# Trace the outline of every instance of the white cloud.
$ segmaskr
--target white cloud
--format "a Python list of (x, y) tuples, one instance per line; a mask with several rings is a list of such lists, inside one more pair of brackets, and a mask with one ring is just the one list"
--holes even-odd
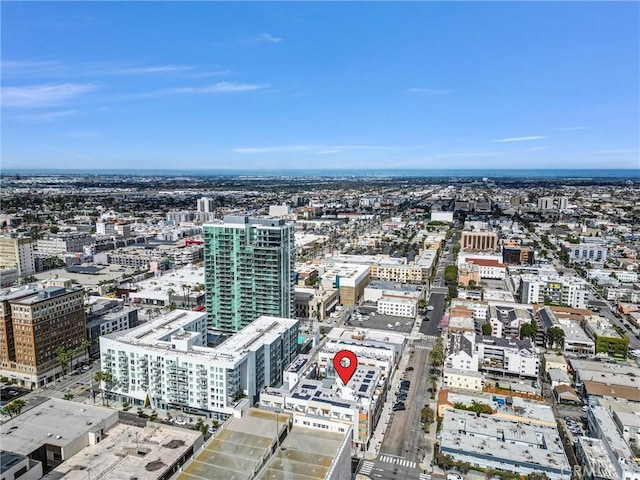
[(526, 136), (522, 137), (514, 137), (492, 140), (492, 143), (507, 143), (512, 142), (533, 141), (542, 139), (546, 138), (543, 136)]
[(572, 126), (568, 127), (562, 127), (554, 129), (557, 131), (575, 131), (586, 130), (590, 129), (590, 127), (584, 126)]
[(193, 70), (194, 66), (178, 65), (151, 65), (153, 66), (130, 67), (107, 67), (99, 73), (119, 75), (129, 75), (165, 73), (172, 73), (185, 72)]
[(423, 88), (410, 88), (407, 92), (413, 93), (417, 93), (427, 95), (441, 95), (450, 94), (456, 92), (453, 90), (435, 89)]
[(284, 153), (304, 151), (308, 151), (312, 149), (312, 145), (293, 145), (289, 146), (284, 146), (262, 147), (242, 147), (234, 148), (232, 151), (236, 153), (247, 154), (279, 153)]
[(274, 43), (278, 43), (283, 41), (283, 39), (278, 37), (273, 36), (267, 33), (260, 33), (259, 38), (267, 42)]
[(17, 116), (16, 118), (22, 121), (34, 123), (44, 123), (56, 120), (56, 119), (73, 115), (79, 112), (76, 110), (60, 110), (56, 111), (52, 111), (39, 113), (30, 113)]
[(227, 93), (232, 93), (250, 91), (258, 90), (266, 88), (267, 85), (252, 84), (231, 82), (220, 82), (209, 86), (201, 87), (183, 87), (170, 89), (166, 92), (173, 93), (196, 94)]
[(86, 93), (96, 90), (96, 86), (92, 84), (60, 83), (62, 84), (44, 84), (16, 87), (4, 87), (2, 90), (2, 104), (6, 107), (13, 107), (34, 108), (61, 104), (74, 99)]
[(409, 147), (389, 146), (367, 145), (325, 145), (304, 144), (300, 145), (292, 145), (261, 147), (237, 147), (232, 150), (234, 153), (249, 154), (282, 153), (307, 152), (315, 154), (329, 154), (338, 153), (344, 151), (355, 151), (359, 150), (368, 151), (383, 151), (400, 149)]
[(459, 152), (455, 153), (448, 153), (438, 154), (427, 157), (429, 159), (457, 158), (461, 158), (474, 157), (478, 158), (499, 156), (503, 155), (503, 152)]

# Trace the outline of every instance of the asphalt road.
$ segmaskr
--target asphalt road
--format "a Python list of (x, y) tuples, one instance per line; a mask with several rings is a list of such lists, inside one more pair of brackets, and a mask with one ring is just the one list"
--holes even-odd
[[(409, 452), (409, 446), (416, 443), (411, 430), (420, 426), (420, 410), (425, 403), (426, 393), (426, 367), (428, 356), (428, 350), (420, 348), (414, 348), (414, 352), (411, 356), (408, 365), (413, 367), (414, 371), (405, 373), (404, 378), (412, 382), (405, 402), (406, 410), (393, 412), (380, 450), (381, 454), (386, 454), (409, 459), (415, 461), (417, 457), (415, 450)], [(395, 392), (390, 392), (386, 401), (395, 402)]]
[(427, 316), (423, 321), (420, 327), (420, 333), (425, 335), (434, 336), (439, 336), (438, 325), (439, 327), (444, 313), (447, 294), (445, 293), (431, 293), (428, 301), (429, 305), (433, 307), (433, 310), (427, 312)]

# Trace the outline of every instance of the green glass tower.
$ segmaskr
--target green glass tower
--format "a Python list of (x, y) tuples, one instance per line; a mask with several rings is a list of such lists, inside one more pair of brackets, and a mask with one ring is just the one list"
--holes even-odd
[(205, 268), (206, 303), (211, 327), (227, 332), (238, 331), (262, 315), (289, 318), (294, 317), (294, 266), (295, 256), (294, 225), (283, 220), (250, 218), (246, 216), (226, 216), (222, 223), (208, 224), (203, 225)]

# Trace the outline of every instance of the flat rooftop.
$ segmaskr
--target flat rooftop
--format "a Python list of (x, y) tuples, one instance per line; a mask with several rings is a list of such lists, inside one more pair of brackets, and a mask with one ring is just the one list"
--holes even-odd
[(347, 435), (351, 432), (342, 433), (321, 431), (321, 430), (295, 426), (277, 452), (270, 460), (265, 470), (260, 473), (256, 478), (262, 480), (304, 480), (315, 479), (322, 480), (326, 478), (334, 459), (338, 455)]
[(520, 463), (532, 466), (544, 466), (548, 468), (571, 471), (563, 446), (556, 427), (498, 418), (494, 415), (482, 415), (478, 416), (473, 412), (458, 410), (446, 410), (441, 431), (441, 446), (445, 449), (450, 449), (473, 455), (477, 454), (491, 456), (494, 461), (506, 461), (507, 465), (514, 463)]
[[(473, 393), (464, 391), (449, 391), (447, 397), (447, 402), (454, 404), (459, 401), (467, 405), (471, 405), (474, 401), (490, 405), (496, 413), (492, 416), (498, 418), (516, 420), (523, 422), (556, 425), (556, 419), (550, 406), (541, 403), (529, 401), (518, 397), (512, 397), (508, 395), (500, 395), (481, 393)], [(518, 398), (518, 407), (517, 412), (512, 406), (500, 403), (494, 400), (495, 397), (500, 397), (506, 400), (508, 397), (512, 398), (514, 407)]]
[(595, 475), (599, 478), (606, 478), (610, 479), (617, 478), (617, 472), (608, 455), (606, 449), (602, 440), (583, 436), (579, 436), (578, 442), (583, 450)]
[(117, 419), (117, 411), (97, 406), (83, 405), (70, 401), (55, 398), (51, 398), (3, 424), (2, 429), (2, 449), (18, 454), (27, 455), (46, 443), (57, 446), (64, 447), (85, 433), (94, 430), (100, 422), (113, 416)]
[(33, 274), (39, 280), (48, 280), (52, 278), (56, 275), (70, 279), (85, 287), (97, 287), (100, 281), (112, 281), (131, 276), (136, 269), (135, 267), (125, 267), (113, 264), (104, 267), (98, 272), (93, 274), (81, 273), (76, 273), (68, 271), (64, 268), (51, 270)]
[(137, 285), (140, 290), (153, 290), (157, 288), (175, 290), (174, 295), (182, 295), (186, 293), (182, 290), (182, 286), (194, 287), (200, 284), (204, 285), (205, 281), (204, 274), (204, 267), (194, 267), (192, 266), (183, 268), (138, 282)]
[(217, 435), (184, 471), (177, 480), (247, 480), (251, 478), (254, 470), (258, 469), (263, 458), (267, 457), (276, 440), (276, 431), (283, 432), (285, 423), (290, 420), (290, 415), (283, 413), (278, 413), (257, 409), (251, 409), (241, 418), (234, 418)]
[(594, 372), (599, 372), (607, 374), (612, 374), (629, 375), (630, 373), (640, 378), (640, 369), (637, 365), (631, 364), (608, 363), (608, 362), (584, 360), (575, 359), (571, 358), (570, 361), (572, 368), (582, 376), (583, 372), (593, 371)]
[[(239, 360), (246, 351), (272, 341), (299, 321), (297, 320), (266, 316), (262, 316), (216, 347), (196, 346), (191, 347), (188, 352), (181, 352), (185, 354), (189, 354), (214, 357), (230, 361)], [(206, 320), (206, 312), (197, 312), (182, 310), (174, 310), (152, 321), (131, 329), (110, 334), (103, 337), (124, 343), (158, 349), (163, 352), (171, 348), (171, 337), (185, 336), (184, 329), (191, 328), (191, 324), (199, 320)]]
[(156, 480), (166, 471), (201, 437), (201, 433), (193, 430), (159, 424), (155, 424), (143, 428), (124, 424), (118, 424), (109, 430), (99, 443), (85, 448), (44, 476), (43, 480), (87, 480), (89, 471), (91, 478), (106, 480), (119, 480), (133, 478), (140, 480)]

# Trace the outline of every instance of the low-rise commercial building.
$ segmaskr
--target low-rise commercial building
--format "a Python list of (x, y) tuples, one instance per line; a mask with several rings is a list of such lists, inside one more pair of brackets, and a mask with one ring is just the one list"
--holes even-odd
[(602, 353), (609, 355), (623, 358), (627, 357), (629, 341), (628, 337), (618, 332), (607, 318), (595, 315), (593, 315), (585, 318), (583, 325), (584, 331), (592, 337), (595, 343), (595, 354)]
[(385, 293), (377, 302), (377, 312), (381, 314), (409, 318), (415, 318), (417, 311), (417, 301), (413, 296), (397, 294)]
[(43, 473), (47, 473), (80, 452), (85, 447), (98, 444), (118, 421), (118, 411), (97, 406), (82, 405), (62, 399), (50, 398), (3, 424), (2, 450), (29, 457), (32, 461), (41, 462)]
[(551, 480), (569, 480), (571, 476), (571, 467), (566, 457), (562, 442), (555, 427), (539, 424), (534, 424), (511, 420), (503, 420), (491, 415), (478, 415), (474, 412), (447, 409), (444, 413), (441, 431), (439, 435), (440, 451), (450, 455), (456, 460), (467, 462), (476, 467), (505, 470), (524, 474), (544, 472)]
[[(586, 456), (591, 451), (587, 448), (589, 441), (583, 438), (583, 444), (578, 449), (578, 457), (586, 462), (588, 471), (598, 472), (599, 468), (597, 460), (602, 459), (610, 479), (617, 480), (640, 480), (640, 462), (636, 459), (636, 455), (619, 431), (611, 414), (607, 409), (601, 406), (591, 406), (587, 414), (588, 435), (602, 441), (601, 446), (609, 459), (609, 463), (598, 455), (590, 459)], [(615, 472), (611, 475), (611, 466)]]

